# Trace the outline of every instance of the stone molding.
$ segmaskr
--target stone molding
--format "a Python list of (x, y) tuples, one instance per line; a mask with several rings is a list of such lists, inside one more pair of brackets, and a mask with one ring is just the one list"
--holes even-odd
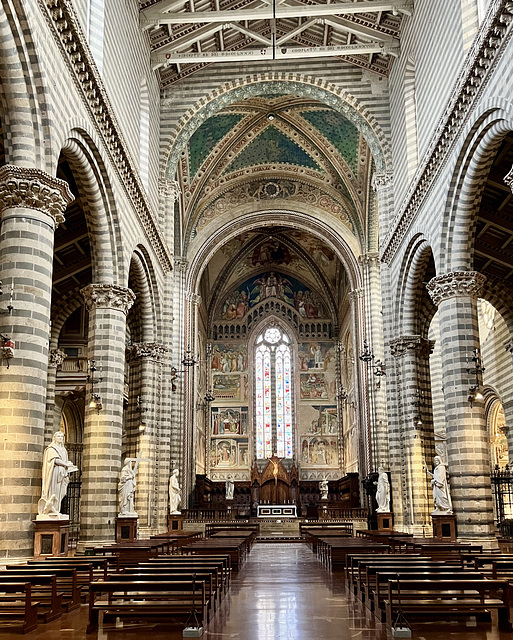
[(126, 315), (135, 301), (136, 297), (134, 293), (128, 288), (121, 287), (116, 285), (106, 284), (90, 284), (80, 290), (84, 298), (86, 306), (89, 311), (96, 308), (101, 308), (112, 309), (121, 311)]
[(174, 203), (179, 199), (181, 191), (179, 182), (170, 180), (163, 179), (159, 179), (159, 191), (163, 196), (171, 198)]
[(371, 180), (371, 185), (372, 189), (378, 193), (384, 191), (392, 186), (393, 182), (393, 174), (389, 172), (381, 172), (379, 173), (374, 173)]
[(172, 258), (163, 234), (157, 222), (157, 218), (150, 205), (136, 165), (130, 153), (115, 115), (92, 54), (82, 30), (71, 0), (37, 0), (42, 12), (72, 74), (79, 93), (88, 110), (109, 155), (113, 166), (119, 177), (120, 183), (133, 207), (141, 225), (148, 237), (164, 271), (172, 271)]
[(432, 278), (426, 285), (429, 294), (434, 304), (438, 306), (442, 301), (456, 297), (468, 297), (476, 299), (481, 295), (482, 288), (486, 280), (485, 276), (475, 271), (455, 271)]
[(504, 343), (504, 347), (506, 351), (513, 355), (513, 338), (511, 338), (506, 342)]
[(429, 340), (418, 335), (413, 336), (402, 336), (390, 341), (389, 346), (393, 357), (397, 358), (402, 357), (407, 354), (408, 351), (412, 351), (416, 352), (420, 355), (427, 357), (432, 353), (435, 345), (435, 340)]
[(418, 213), (440, 170), (446, 162), (461, 129), (465, 123), (474, 103), (488, 80), (490, 73), (499, 59), (502, 47), (510, 40), (513, 17), (513, 4), (511, 0), (491, 0), (489, 9), (471, 48), (468, 52), (466, 58), (446, 107), (432, 136), (424, 157), (424, 162), (420, 165), (415, 177), (382, 244), (382, 261), (390, 264)]
[(148, 359), (160, 363), (162, 362), (168, 350), (164, 345), (156, 343), (134, 343), (127, 348), (128, 361), (132, 361), (140, 359)]
[(14, 165), (4, 165), (0, 170), (0, 212), (10, 208), (26, 208), (41, 211), (52, 217), (56, 226), (64, 222), (64, 213), (67, 207), (74, 199), (67, 182), (52, 176), (38, 169), (18, 167)]
[(67, 358), (67, 354), (61, 350), (57, 349), (52, 349), (49, 353), (49, 367), (57, 369), (62, 365), (63, 361)]
[(175, 269), (177, 269), (180, 273), (184, 273), (187, 271), (189, 264), (188, 260), (184, 258), (180, 257), (174, 259), (174, 263)]

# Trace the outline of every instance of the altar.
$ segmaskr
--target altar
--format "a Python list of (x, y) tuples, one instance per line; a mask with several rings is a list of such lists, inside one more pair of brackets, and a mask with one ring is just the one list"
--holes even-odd
[(268, 518), (296, 518), (297, 514), (296, 505), (289, 504), (287, 505), (258, 505), (257, 510), (257, 517)]

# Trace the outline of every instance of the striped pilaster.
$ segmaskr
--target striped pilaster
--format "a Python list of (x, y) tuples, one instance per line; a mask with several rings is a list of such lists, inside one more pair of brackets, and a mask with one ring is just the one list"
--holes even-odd
[[(513, 459), (513, 398), (507, 398), (502, 401), (505, 417), (506, 426), (501, 430), (506, 434), (508, 445), (508, 457), (511, 466)], [(513, 359), (513, 337), (504, 344), (505, 349)]]
[[(134, 456), (142, 451), (142, 459), (138, 471), (135, 504), (139, 519), (138, 526), (141, 533), (154, 534), (166, 525), (165, 519), (165, 511), (167, 492), (167, 483), (162, 484), (159, 480), (161, 476), (159, 469), (161, 463), (160, 452), (163, 437), (161, 423), (160, 402), (162, 387), (162, 362), (167, 350), (163, 345), (152, 343), (136, 343), (129, 348), (131, 364), (130, 371), (137, 367), (137, 375), (130, 376), (131, 386), (131, 396), (134, 392), (139, 398), (139, 404), (137, 408), (137, 429), (134, 442), (131, 447), (130, 455)], [(135, 383), (132, 390), (132, 377)], [(163, 514), (164, 518), (158, 518)]]
[(159, 198), (160, 202), (159, 211), (159, 221), (162, 228), (166, 229), (166, 241), (169, 247), (174, 247), (174, 219), (175, 203), (180, 199), (180, 189), (177, 181), (163, 179), (159, 181)]
[(55, 404), (56, 388), (57, 371), (66, 357), (65, 353), (58, 349), (51, 349), (49, 353), (48, 364), (47, 386), (45, 420), (45, 428), (44, 441), (45, 447), (49, 445), (52, 440), (53, 433), (60, 428), (60, 423), (57, 422), (59, 413), (56, 408)]
[(490, 540), (493, 536), (494, 529), (490, 472), (490, 460), (489, 443), (484, 408), (481, 403), (475, 403), (471, 406), (468, 399), (469, 386), (475, 381), (467, 372), (469, 357), (473, 350), (479, 347), (478, 319), (476, 302), (486, 278), (477, 272), (453, 272), (433, 278), (427, 285), (431, 298), (438, 307), (440, 325), (443, 387), (444, 387), (448, 467), (453, 508), (456, 518), (459, 538)]
[[(81, 508), (81, 543), (113, 540), (115, 519), (118, 512), (117, 497), (117, 485), (121, 466), (125, 361), (126, 315), (136, 297), (130, 289), (108, 284), (92, 284), (81, 290), (89, 313), (88, 349), (90, 359), (95, 361), (96, 366), (94, 392), (100, 394), (103, 406), (99, 411), (88, 406), (92, 387), (87, 384), (86, 411), (84, 424)], [(102, 376), (102, 383), (97, 382)]]
[[(357, 357), (358, 366), (356, 368), (357, 376), (356, 387), (358, 390), (358, 419), (360, 436), (359, 441), (360, 448), (359, 453), (359, 473), (362, 478), (366, 476), (372, 469), (372, 450), (370, 424), (370, 410), (369, 397), (367, 392), (368, 386), (368, 377), (367, 367), (362, 364)], [(355, 289), (350, 292), (349, 296), (351, 301), (351, 314), (352, 324), (354, 328), (354, 351), (355, 355), (359, 354), (362, 347), (365, 336), (365, 330), (364, 321), (365, 315), (364, 292), (362, 289)]]
[(400, 382), (397, 389), (398, 394), (397, 403), (399, 407), (399, 433), (395, 433), (391, 441), (391, 447), (397, 458), (392, 465), (392, 487), (400, 490), (394, 498), (394, 512), (399, 511), (403, 524), (411, 533), (424, 534), (430, 527), (429, 512), (431, 503), (429, 486), (424, 465), (424, 459), (432, 460), (434, 453), (434, 442), (432, 416), (430, 405), (429, 356), (434, 346), (433, 342), (418, 336), (403, 336), (390, 342), (391, 352), (395, 360), (395, 374)]
[(386, 404), (386, 389), (385, 376), (374, 376), (374, 364), (379, 361), (383, 363), (385, 358), (384, 349), (383, 329), (381, 311), (382, 305), (380, 275), (380, 262), (378, 253), (368, 253), (360, 256), (359, 260), (362, 267), (365, 299), (365, 333), (367, 341), (374, 355), (374, 360), (367, 365), (369, 403), (370, 407), (370, 425), (372, 449), (372, 471), (377, 471), (378, 466), (382, 465), (388, 469), (388, 453), (389, 449), (387, 427)]
[(15, 557), (31, 555), (33, 546), (32, 520), (37, 513), (37, 502), (41, 493), (41, 470), (44, 435), (52, 280), (54, 235), (55, 225), (63, 220), (63, 213), (68, 203), (73, 199), (66, 183), (38, 170), (6, 165), (0, 169), (0, 206), (2, 223), (0, 237), (0, 278), (6, 290), (14, 282), (13, 308), (12, 315), (0, 314), (0, 334), (10, 338), (15, 342), (14, 357), (0, 367), (0, 522), (2, 532), (0, 543), (0, 557)]
[(383, 238), (386, 236), (393, 213), (393, 174), (386, 172), (381, 172), (373, 174), (372, 183), (372, 188), (376, 191), (378, 213), (379, 237)]

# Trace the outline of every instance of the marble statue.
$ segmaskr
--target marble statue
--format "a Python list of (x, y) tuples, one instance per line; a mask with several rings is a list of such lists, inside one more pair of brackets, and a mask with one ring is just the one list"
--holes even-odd
[(377, 486), (375, 498), (379, 508), (375, 509), (377, 513), (390, 513), (390, 485), (387, 473), (381, 465), (378, 469), (378, 481), (373, 483)]
[[(118, 485), (119, 505), (119, 511), (118, 515), (121, 517), (137, 517), (134, 504), (134, 500), (136, 485), (136, 478), (137, 470), (141, 456), (141, 452), (137, 458), (125, 458), (124, 465), (121, 471)], [(134, 466), (131, 465), (135, 462)]]
[(433, 491), (433, 500), (435, 508), (432, 514), (453, 514), (451, 497), (449, 490), (447, 470), (445, 465), (439, 456), (435, 456), (433, 473), (427, 470), (428, 475), (432, 477), (431, 484)]
[(45, 451), (43, 457), (42, 480), (42, 488), (41, 497), (38, 503), (38, 515), (36, 519), (40, 520), (45, 519), (69, 519), (69, 516), (65, 514), (60, 514), (60, 509), (61, 503), (66, 493), (69, 482), (69, 474), (79, 469), (69, 461), (67, 451), (64, 445), (64, 432), (58, 431), (53, 434), (52, 442)]
[(325, 478), (319, 482), (319, 490), (321, 494), (321, 500), (328, 500), (328, 480)]
[(178, 481), (179, 469), (174, 469), (170, 477), (169, 484), (169, 514), (179, 514), (181, 513), (178, 508), (180, 504), (181, 500), (181, 489)]
[(233, 480), (230, 478), (226, 481), (225, 486), (225, 490), (226, 500), (233, 500), (234, 494), (234, 484)]

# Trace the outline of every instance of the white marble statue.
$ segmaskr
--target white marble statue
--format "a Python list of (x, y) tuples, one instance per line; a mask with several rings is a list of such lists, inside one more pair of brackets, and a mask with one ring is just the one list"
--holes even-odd
[(179, 506), (181, 501), (181, 489), (178, 481), (179, 469), (174, 469), (170, 477), (169, 482), (169, 514), (180, 514)]
[(435, 508), (432, 514), (453, 514), (451, 497), (449, 492), (448, 477), (446, 466), (439, 456), (434, 456), (434, 469), (432, 474), (428, 469), (427, 471), (428, 475), (432, 477), (431, 484), (433, 491), (433, 499)]
[[(137, 458), (126, 458), (123, 467), (121, 471), (118, 485), (119, 505), (119, 511), (118, 515), (121, 517), (137, 517), (137, 512), (135, 511), (134, 500), (136, 485), (136, 475), (141, 456), (141, 452)], [(134, 461), (135, 465), (133, 466)]]
[(225, 486), (225, 490), (226, 500), (233, 500), (234, 496), (234, 484), (233, 480), (230, 478), (226, 481)]
[(319, 482), (319, 490), (321, 494), (321, 500), (328, 500), (328, 480), (325, 478)]
[(378, 480), (374, 483), (377, 487), (376, 492), (376, 500), (378, 507), (376, 510), (377, 513), (390, 513), (390, 485), (387, 473), (381, 465), (378, 469)]
[(38, 514), (36, 519), (40, 520), (51, 519), (69, 519), (68, 515), (60, 513), (60, 509), (61, 503), (66, 493), (69, 482), (69, 474), (79, 469), (69, 461), (67, 451), (64, 445), (64, 432), (58, 431), (53, 434), (52, 442), (45, 451), (43, 457), (42, 480), (42, 488), (41, 497), (38, 503)]

